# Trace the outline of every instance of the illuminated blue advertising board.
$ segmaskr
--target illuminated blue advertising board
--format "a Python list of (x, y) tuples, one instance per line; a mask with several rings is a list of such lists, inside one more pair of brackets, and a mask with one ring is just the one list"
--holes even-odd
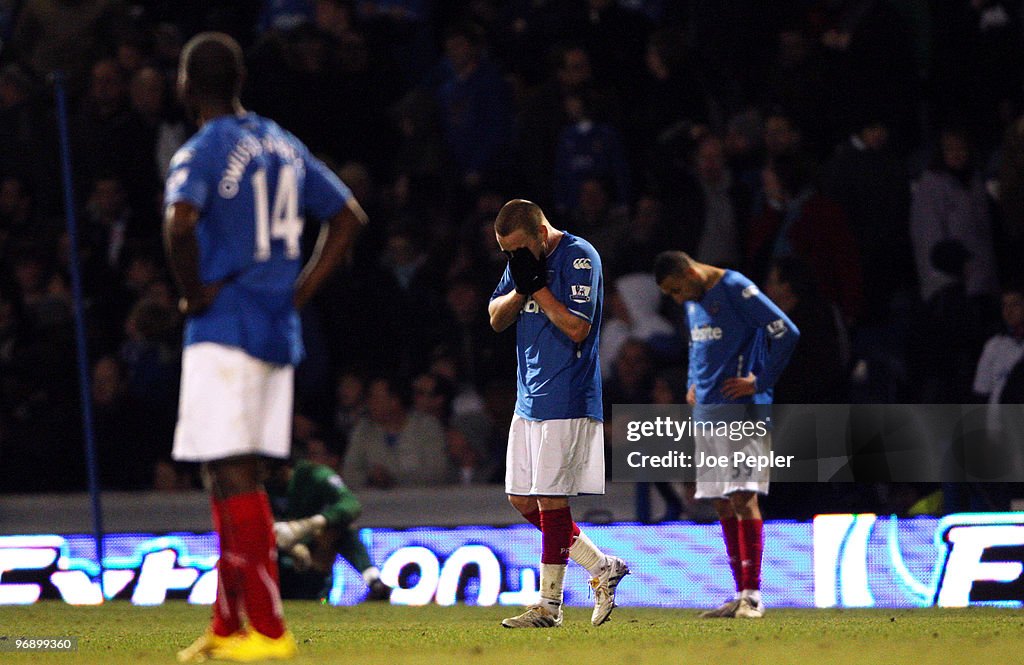
[[(879, 607), (964, 606), (972, 604), (1024, 605), (1024, 513), (985, 513), (905, 520), (868, 514), (820, 515), (812, 522), (766, 522), (762, 589), (767, 603), (775, 607)], [(0, 604), (31, 604), (42, 598), (61, 598), (71, 604), (96, 604), (111, 598), (127, 599), (138, 605), (157, 605), (172, 597), (199, 604), (212, 604), (216, 591), (217, 540), (214, 533), (106, 535), (104, 585), (100, 587), (92, 537), (84, 535), (0, 536)], [(531, 526), (403, 529), (363, 529), (360, 533), (387, 584), (395, 587), (392, 604), (524, 605), (536, 601), (540, 534)], [(733, 587), (718, 524), (675, 523), (658, 525), (619, 524), (585, 527), (596, 545), (627, 560), (633, 573), (619, 588), (616, 601), (621, 605), (696, 608), (714, 604), (732, 595)], [(360, 575), (339, 558), (328, 602), (340, 605), (359, 603), (367, 592)], [(565, 603), (578, 606), (591, 605), (585, 570), (571, 563), (566, 578)]]

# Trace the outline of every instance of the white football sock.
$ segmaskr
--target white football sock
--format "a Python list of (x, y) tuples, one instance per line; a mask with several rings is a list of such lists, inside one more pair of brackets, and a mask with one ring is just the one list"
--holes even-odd
[(750, 599), (755, 605), (759, 605), (761, 602), (761, 595), (760, 590), (744, 590), (741, 595)]
[(607, 558), (581, 530), (574, 543), (570, 546), (569, 555), (571, 559), (588, 570), (593, 577), (596, 577), (602, 573), (607, 565)]
[(368, 585), (372, 584), (375, 581), (380, 578), (380, 570), (376, 566), (372, 566), (362, 571), (362, 575), (364, 582)]
[(540, 604), (550, 611), (553, 615), (557, 616), (563, 600), (564, 577), (567, 566), (563, 564), (546, 564), (542, 563), (540, 567)]

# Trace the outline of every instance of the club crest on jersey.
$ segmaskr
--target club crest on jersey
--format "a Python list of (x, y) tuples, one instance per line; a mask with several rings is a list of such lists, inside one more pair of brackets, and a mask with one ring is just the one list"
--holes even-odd
[(587, 258), (578, 258), (573, 261), (573, 268), (577, 270), (592, 270), (592, 264), (591, 259)]
[(711, 316), (717, 315), (720, 309), (720, 303), (716, 302), (712, 302), (707, 308), (707, 310)]
[(590, 297), (591, 287), (588, 285), (581, 285), (575, 284), (571, 286), (571, 292), (570, 297), (573, 302), (582, 303), (590, 302)]

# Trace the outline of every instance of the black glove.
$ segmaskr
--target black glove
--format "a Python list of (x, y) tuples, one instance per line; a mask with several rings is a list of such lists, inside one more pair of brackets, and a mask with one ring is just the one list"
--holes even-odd
[(546, 261), (544, 257), (538, 258), (533, 255), (532, 251), (525, 247), (521, 247), (513, 252), (505, 252), (509, 262), (509, 268), (515, 287), (516, 292), (525, 295), (531, 295), (547, 285), (547, 274)]

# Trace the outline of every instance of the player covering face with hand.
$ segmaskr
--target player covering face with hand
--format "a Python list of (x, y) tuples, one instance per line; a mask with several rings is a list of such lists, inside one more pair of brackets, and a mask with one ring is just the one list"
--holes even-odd
[[(687, 401), (694, 406), (694, 419), (715, 420), (731, 411), (707, 405), (768, 404), (772, 402), (772, 389), (793, 352), (800, 333), (792, 321), (747, 278), (737, 272), (699, 263), (681, 251), (668, 251), (657, 256), (654, 267), (655, 277), (661, 291), (686, 308), (690, 335)], [(747, 466), (737, 474), (720, 470), (702, 478), (698, 472), (696, 498), (711, 499), (719, 516), (736, 590), (735, 598), (701, 616), (708, 618), (760, 618), (765, 614), (760, 592), (763, 526), (757, 495), (768, 493), (768, 467), (758, 472)], [(694, 435), (697, 450), (709, 455), (731, 457), (737, 451), (760, 456), (770, 453), (770, 436), (752, 436), (736, 442), (725, 436), (698, 434)]]
[(630, 570), (620, 558), (603, 554), (573, 521), (568, 498), (579, 494), (604, 494), (603, 414), (598, 349), (603, 300), (603, 282), (600, 257), (588, 241), (552, 227), (536, 203), (516, 199), (505, 204), (494, 221), (498, 243), (510, 262), (489, 303), (490, 323), (497, 332), (516, 324), (518, 364), (517, 381), (518, 396), (507, 447), (506, 492), (512, 505), (543, 534), (540, 573), (540, 602), (501, 623), (506, 628), (556, 627), (562, 624), (563, 581), (569, 557), (589, 570), (595, 601), (591, 623), (599, 626), (607, 620), (615, 606), (615, 588)]

